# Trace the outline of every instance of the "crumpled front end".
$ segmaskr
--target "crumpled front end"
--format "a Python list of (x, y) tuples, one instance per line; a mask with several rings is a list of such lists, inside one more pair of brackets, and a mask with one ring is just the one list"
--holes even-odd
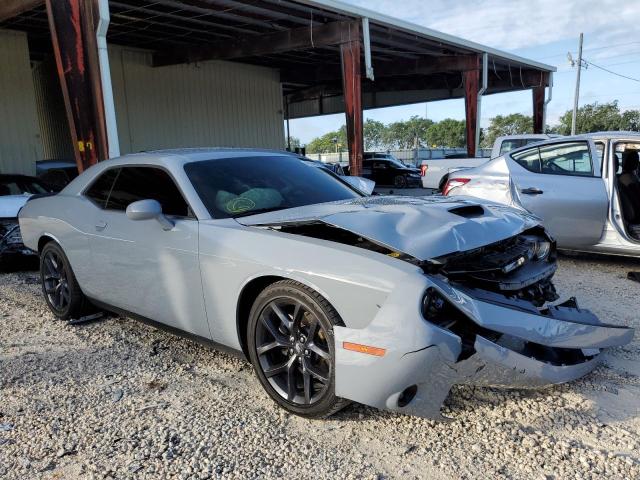
[[(574, 299), (558, 304), (549, 305), (558, 298), (551, 280), (556, 267), (553, 241), (540, 228), (529, 230), (511, 239), (473, 251), (456, 254), (422, 265), (426, 274), (413, 276), (391, 294), (367, 328), (363, 329), (336, 328), (336, 394), (372, 406), (430, 418), (443, 419), (440, 409), (453, 384), (466, 384), (520, 388), (538, 387), (566, 382), (582, 377), (596, 367), (603, 349), (630, 343), (634, 334), (633, 329), (604, 323), (588, 310), (580, 309)], [(376, 356), (344, 348), (348, 345), (374, 346), (385, 354)]]
[(36, 253), (24, 245), (20, 230), (19, 224), (17, 218), (0, 218), (0, 258), (18, 255), (35, 255)]

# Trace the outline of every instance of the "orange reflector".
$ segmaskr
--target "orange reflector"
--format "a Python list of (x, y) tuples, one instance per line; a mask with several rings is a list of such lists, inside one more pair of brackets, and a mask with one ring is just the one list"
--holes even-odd
[(359, 344), (348, 342), (343, 342), (343, 347), (345, 350), (349, 350), (380, 357), (384, 356), (386, 352), (386, 349), (375, 347)]

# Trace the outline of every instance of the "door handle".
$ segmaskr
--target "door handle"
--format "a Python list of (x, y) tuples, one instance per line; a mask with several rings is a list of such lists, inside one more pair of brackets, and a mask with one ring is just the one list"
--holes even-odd
[(530, 187), (522, 189), (521, 188), (521, 193), (529, 195), (536, 195), (543, 194), (543, 191), (535, 187)]
[(95, 228), (97, 231), (101, 231), (105, 229), (107, 227), (107, 223), (103, 221), (98, 221), (100, 222), (96, 223)]

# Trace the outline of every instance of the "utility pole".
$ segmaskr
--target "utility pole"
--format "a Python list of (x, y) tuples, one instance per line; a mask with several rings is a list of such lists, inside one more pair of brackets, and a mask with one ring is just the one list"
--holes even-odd
[(576, 82), (574, 104), (572, 119), (571, 135), (576, 135), (576, 124), (578, 107), (579, 97), (580, 79), (581, 75), (582, 63), (583, 34), (584, 33), (580, 33), (579, 42), (579, 47), (577, 63), (577, 69)]

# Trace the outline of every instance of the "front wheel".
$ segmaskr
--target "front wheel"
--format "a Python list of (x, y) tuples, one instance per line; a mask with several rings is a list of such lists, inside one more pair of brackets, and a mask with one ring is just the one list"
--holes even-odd
[(295, 281), (285, 280), (274, 283), (261, 292), (253, 304), (248, 323), (248, 347), (250, 359), (262, 385), (273, 400), (288, 411), (305, 417), (316, 418), (328, 417), (345, 406), (349, 402), (335, 396), (335, 353), (333, 329), (334, 325), (342, 325), (339, 315), (323, 297), (313, 290)]

